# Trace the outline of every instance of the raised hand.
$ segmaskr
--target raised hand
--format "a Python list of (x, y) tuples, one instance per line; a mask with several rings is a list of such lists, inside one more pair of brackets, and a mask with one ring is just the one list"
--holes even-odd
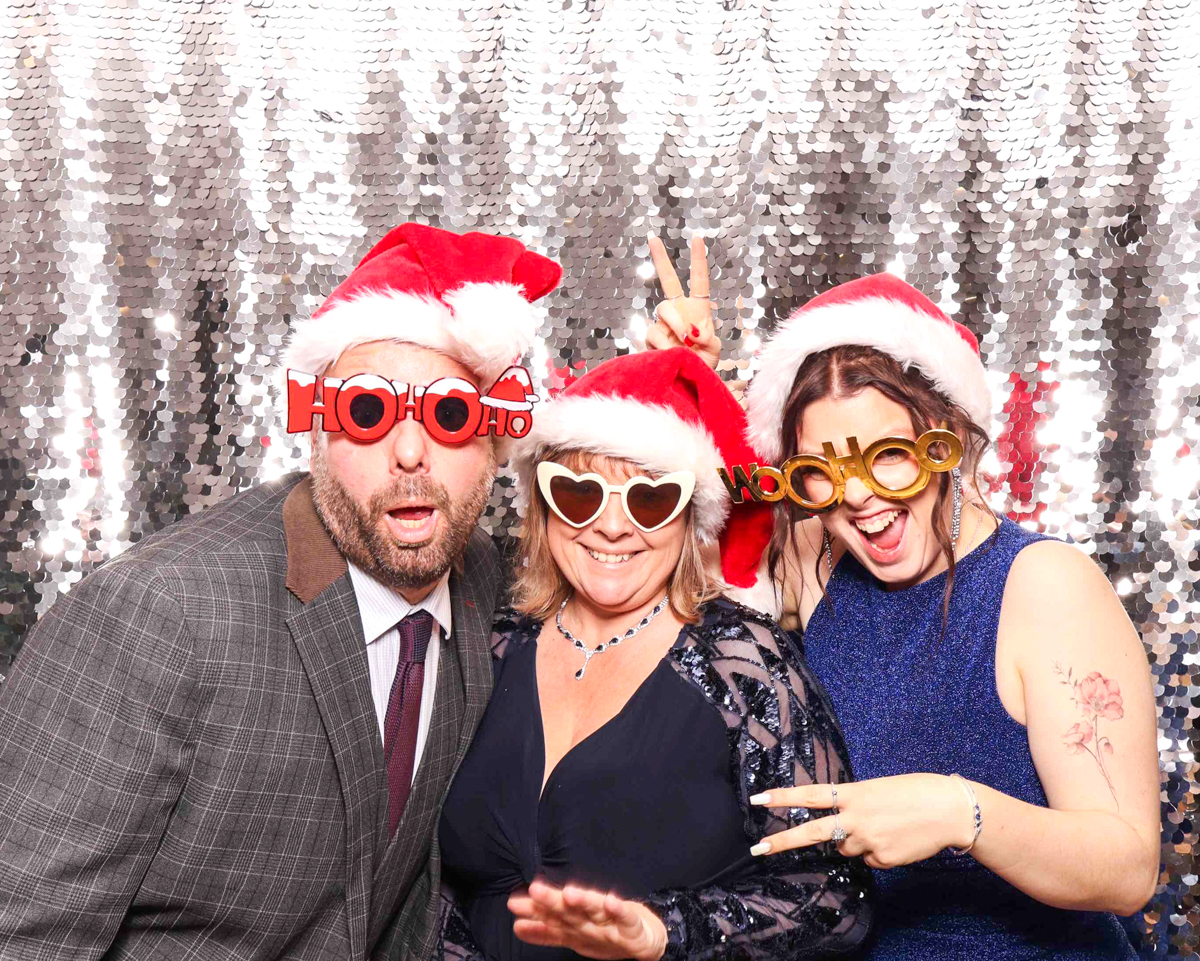
[(585, 957), (608, 961), (627, 958), (639, 961), (659, 961), (665, 951), (667, 942), (666, 928), (657, 915), (643, 904), (623, 899), (612, 893), (602, 893), (571, 885), (559, 888), (545, 881), (534, 880), (526, 892), (513, 892), (506, 904), (515, 918), (513, 929), (515, 936), (526, 943), (567, 948)]
[(692, 271), (689, 280), (689, 292), (685, 294), (682, 284), (660, 239), (654, 235), (648, 238), (651, 255), (665, 299), (657, 305), (655, 312), (657, 321), (646, 335), (647, 348), (666, 349), (682, 345), (691, 348), (714, 370), (720, 357), (721, 343), (715, 332), (710, 300), (710, 289), (706, 247), (702, 237), (696, 235), (691, 239)]

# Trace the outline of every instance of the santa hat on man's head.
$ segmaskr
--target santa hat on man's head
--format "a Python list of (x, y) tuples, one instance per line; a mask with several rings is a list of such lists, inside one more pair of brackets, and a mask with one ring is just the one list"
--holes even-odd
[(759, 351), (759, 367), (746, 393), (751, 442), (771, 463), (777, 463), (783, 452), (782, 420), (799, 368), (809, 355), (842, 345), (860, 345), (874, 348), (926, 376), (937, 390), (963, 409), (981, 427), (990, 433), (992, 401), (976, 337), (969, 329), (951, 319), (920, 291), (892, 274), (880, 273), (851, 281), (829, 289), (797, 310), (775, 330)]
[(535, 494), (535, 471), (544, 453), (551, 448), (579, 450), (629, 461), (657, 475), (688, 469), (697, 478), (691, 504), (698, 536), (704, 544), (720, 543), (721, 576), (730, 587), (729, 596), (754, 608), (774, 613), (779, 607), (761, 561), (772, 532), (773, 518), (770, 504), (747, 501), (731, 510), (731, 495), (716, 471), (760, 461), (745, 439), (745, 413), (717, 375), (696, 354), (684, 347), (625, 355), (602, 363), (539, 408), (530, 433), (517, 444), (513, 460), (520, 482), (519, 507)]
[(373, 341), (399, 341), (437, 350), (464, 365), (478, 377), (480, 390), (485, 390), (530, 347), (541, 320), (531, 303), (554, 289), (562, 275), (559, 265), (510, 238), (476, 232), (459, 234), (420, 224), (408, 222), (388, 232), (310, 318), (296, 324), (283, 353), (282, 367), (319, 376), (349, 348)]

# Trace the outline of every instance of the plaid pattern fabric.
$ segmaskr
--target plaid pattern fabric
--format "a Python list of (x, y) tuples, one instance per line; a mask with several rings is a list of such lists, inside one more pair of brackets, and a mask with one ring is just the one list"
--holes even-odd
[(434, 842), (437, 811), (490, 692), (489, 623), (501, 577), (497, 555), (483, 532), (473, 534), (461, 572), (451, 577), (454, 630), (439, 667), (434, 722), (403, 819), (389, 844), (385, 774), (357, 608), (348, 577), (341, 577), (306, 605), (286, 590), (287, 558), (281, 509), (299, 476), (254, 489), (159, 533), (85, 579), (40, 620), (0, 692), (0, 957), (20, 961), (71, 959), (293, 959), (424, 958), (430, 953), (440, 867)]

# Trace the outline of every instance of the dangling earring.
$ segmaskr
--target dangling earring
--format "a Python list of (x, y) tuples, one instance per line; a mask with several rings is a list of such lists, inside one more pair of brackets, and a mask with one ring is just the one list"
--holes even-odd
[(960, 469), (956, 467), (951, 470), (953, 503), (952, 514), (952, 528), (951, 532), (952, 542), (952, 552), (956, 550), (958, 540), (960, 535), (963, 494), (963, 488)]
[(832, 551), (831, 540), (828, 530), (823, 527), (823, 545), (824, 555), (828, 565), (829, 571), (829, 576), (832, 577), (834, 562)]

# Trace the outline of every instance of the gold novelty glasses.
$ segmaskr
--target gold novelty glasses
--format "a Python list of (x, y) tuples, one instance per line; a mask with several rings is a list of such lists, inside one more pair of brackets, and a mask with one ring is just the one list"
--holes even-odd
[[(842, 502), (847, 478), (851, 475), (857, 476), (867, 488), (879, 496), (889, 499), (906, 499), (917, 495), (928, 485), (932, 474), (950, 471), (962, 462), (963, 442), (951, 431), (939, 428), (926, 431), (915, 440), (896, 436), (880, 438), (862, 450), (856, 437), (846, 437), (848, 455), (838, 456), (831, 441), (822, 443), (824, 455), (800, 454), (791, 457), (778, 468), (753, 464), (734, 467), (732, 476), (723, 468), (717, 469), (735, 504), (744, 502), (743, 488), (748, 489), (754, 501), (776, 502), (786, 496), (809, 513), (818, 514), (832, 510)], [(936, 444), (945, 448), (945, 456), (938, 456), (931, 450)], [(764, 479), (773, 482), (768, 490), (761, 485)]]

